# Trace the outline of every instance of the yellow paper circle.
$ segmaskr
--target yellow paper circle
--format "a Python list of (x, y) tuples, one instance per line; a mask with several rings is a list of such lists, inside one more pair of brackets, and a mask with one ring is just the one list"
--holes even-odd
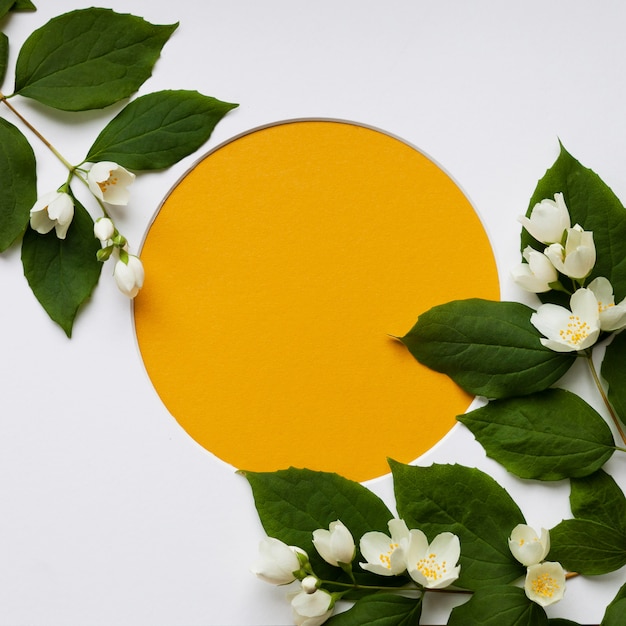
[(134, 309), (137, 338), (147, 372), (166, 407), (192, 438), (218, 457), (240, 469), (267, 471), (293, 466), (336, 472), (360, 481), (388, 473), (387, 457), (408, 463), (433, 446), (455, 424), (455, 416), (465, 411), (472, 400), (444, 376), (422, 367), (393, 336), (404, 336), (424, 310), (446, 301), (470, 297), (499, 298), (497, 272), (487, 236), (470, 203), (448, 175), (419, 151), (388, 134), (352, 123), (308, 120), (284, 123), (258, 129), (222, 145), (196, 164), (168, 195), (149, 230), (141, 253), (147, 277)]

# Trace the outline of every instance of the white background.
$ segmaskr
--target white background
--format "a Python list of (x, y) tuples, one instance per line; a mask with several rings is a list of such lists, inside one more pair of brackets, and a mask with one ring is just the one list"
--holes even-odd
[[(585, 0), (466, 1), (278, 0), (217, 1), (111, 0), (105, 6), (144, 17), (154, 23), (181, 22), (141, 94), (166, 88), (194, 89), (242, 105), (220, 123), (205, 150), (256, 126), (289, 118), (325, 117), (351, 120), (378, 127), (411, 142), (443, 166), (466, 192), (487, 226), (500, 270), (503, 299), (521, 300), (524, 296), (509, 282), (508, 269), (517, 259), (519, 229), (515, 217), (524, 212), (535, 184), (558, 155), (558, 139), (625, 199), (626, 125), (624, 121), (626, 37), (626, 9), (620, 0), (590, 3)], [(271, 624), (291, 622), (284, 591), (267, 586), (248, 572), (262, 534), (246, 481), (190, 439), (163, 407), (145, 373), (135, 340), (130, 303), (118, 292), (106, 268), (96, 292), (77, 321), (71, 341), (47, 317), (30, 292), (22, 272), (18, 246), (0, 257), (2, 308), (0, 330), (0, 624), (34, 626)], [(440, 445), (419, 462), (444, 461), (478, 466), (490, 472), (519, 502), (530, 524), (548, 527), (569, 516), (566, 485), (539, 485), (516, 480), (485, 459), (482, 450), (459, 425)], [(54, 112), (17, 97), (14, 102), (72, 162), (79, 162), (103, 125), (116, 110), (76, 115)], [(137, 177), (130, 206), (115, 213), (121, 230), (137, 249), (162, 198), (201, 153), (166, 171)], [(596, 624), (623, 579), (623, 572), (591, 580), (572, 580), (564, 600), (549, 614)], [(11, 42), (11, 67), (26, 36), (56, 14), (86, 6), (76, 0), (40, 1), (37, 14), (14, 14), (1, 23)], [(40, 193), (57, 187), (66, 175), (43, 148), (36, 146)], [(369, 483), (393, 505), (388, 476)], [(581, 394), (589, 389), (583, 370), (567, 377)], [(446, 620), (446, 608), (429, 607), (424, 621)], [(607, 468), (616, 475), (626, 476), (624, 459), (614, 459)], [(12, 92), (11, 69), (2, 90)]]

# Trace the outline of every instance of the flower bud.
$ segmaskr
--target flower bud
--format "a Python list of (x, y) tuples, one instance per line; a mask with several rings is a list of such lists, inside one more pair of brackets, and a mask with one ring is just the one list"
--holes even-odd
[(115, 227), (111, 219), (106, 217), (98, 218), (94, 224), (94, 234), (97, 239), (104, 243), (105, 242), (112, 238), (115, 232)]

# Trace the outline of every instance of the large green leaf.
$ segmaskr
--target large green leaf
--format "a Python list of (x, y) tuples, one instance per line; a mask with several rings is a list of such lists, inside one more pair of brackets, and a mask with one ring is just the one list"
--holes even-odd
[(507, 585), (502, 585), (483, 589), (476, 592), (469, 601), (453, 609), (447, 626), (547, 626), (549, 621), (543, 608), (529, 600), (522, 589)]
[(583, 575), (601, 575), (617, 570), (626, 564), (626, 535), (615, 528), (593, 521), (581, 519), (570, 519), (562, 522), (550, 531), (551, 547), (548, 559), (552, 561), (558, 561), (567, 569)]
[(351, 531), (357, 546), (361, 536), (369, 531), (376, 530), (388, 533), (388, 521), (394, 517), (381, 499), (365, 487), (360, 484), (333, 473), (314, 471), (306, 469), (290, 468), (273, 472), (261, 472), (241, 471), (251, 485), (257, 511), (263, 526), (269, 536), (275, 537), (288, 544), (300, 547), (306, 551), (318, 575), (331, 578), (337, 577), (338, 571), (325, 563), (317, 553), (312, 542), (312, 531), (321, 528), (327, 529), (331, 521), (340, 520)]
[(542, 346), (539, 339), (540, 335), (530, 322), (532, 309), (522, 304), (510, 302), (496, 302), (479, 299), (471, 299), (450, 302), (433, 308), (419, 316), (417, 323), (401, 340), (417, 360), (432, 369), (446, 374), (469, 393), (494, 398), (524, 395), (546, 389), (563, 375), (572, 365), (576, 357), (571, 353), (557, 353)]
[(613, 437), (610, 429), (602, 417), (588, 404), (577, 395), (561, 389), (549, 389), (529, 396), (492, 401), (485, 406), (456, 418), (470, 429), (490, 457), (521, 478), (545, 480), (560, 480), (564, 478), (586, 476), (601, 468), (615, 450)]
[[(570, 213), (572, 225), (578, 223), (586, 230), (593, 231), (594, 242), (598, 253), (596, 263), (589, 280), (601, 275), (609, 279), (614, 288), (617, 301), (626, 297), (626, 212), (621, 202), (609, 187), (591, 170), (583, 166), (561, 146), (560, 154), (556, 161), (539, 182), (531, 198), (527, 215), (529, 215), (534, 205), (544, 199), (553, 199), (555, 193), (562, 192)], [(546, 246), (535, 241), (524, 229), (521, 238), (522, 249), (528, 244), (542, 251)], [(554, 292), (539, 295), (545, 300), (554, 300)], [(557, 294), (557, 300), (562, 299)]]
[(118, 14), (109, 9), (89, 8), (70, 12), (53, 19), (30, 35), (19, 52), (16, 68), (15, 92), (55, 108), (74, 111), (101, 108), (119, 101), (133, 94), (150, 75), (162, 48), (178, 25), (155, 26), (141, 18), (126, 14)]
[(0, 86), (4, 80), (6, 73), (8, 61), (9, 47), (9, 42), (8, 38), (5, 34), (0, 32)]
[(169, 167), (201, 146), (210, 136), (215, 126), (227, 112), (237, 106), (201, 94), (195, 91), (162, 91), (142, 96), (129, 104), (104, 128), (91, 147), (85, 160), (92, 162), (108, 160), (134, 170), (149, 170)]
[(422, 606), (422, 598), (414, 599), (387, 593), (380, 593), (366, 596), (358, 601), (348, 611), (334, 616), (327, 622), (328, 626), (363, 626), (367, 624), (378, 626), (412, 626), (419, 623)]
[(601, 369), (601, 373), (608, 385), (608, 396), (609, 400), (621, 421), (626, 423), (626, 385), (624, 384), (626, 380), (626, 332), (622, 332), (615, 336), (611, 343), (607, 346)]
[(571, 479), (570, 503), (572, 512), (575, 518), (593, 521), (615, 529), (626, 536), (626, 499), (621, 489), (610, 475), (601, 470), (585, 478)]
[(458, 465), (433, 465), (429, 467), (410, 466), (390, 461), (393, 476), (398, 513), (406, 522), (410, 528), (420, 528), (431, 540), (439, 533), (449, 531), (459, 536), (461, 546), (460, 575), (456, 585), (469, 589), (476, 589), (510, 582), (524, 575), (525, 569), (511, 554), (508, 543), (510, 533), (515, 526), (525, 521), (520, 509), (505, 490), (489, 476), (479, 470)]
[(623, 585), (607, 608), (600, 626), (624, 626), (625, 621), (624, 617), (626, 614), (626, 585)]
[(29, 214), (37, 196), (35, 156), (29, 143), (22, 133), (14, 126), (0, 117), (0, 252), (5, 250), (22, 235), (29, 221)]
[(70, 338), (74, 320), (80, 306), (90, 295), (98, 281), (103, 264), (96, 260), (96, 254), (100, 247), (100, 242), (93, 236), (93, 221), (84, 207), (75, 199), (75, 214), (65, 239), (60, 241), (53, 230), (44, 236), (28, 228), (24, 236), (22, 247), (22, 261), (25, 275), (33, 292), (52, 320), (59, 324)]

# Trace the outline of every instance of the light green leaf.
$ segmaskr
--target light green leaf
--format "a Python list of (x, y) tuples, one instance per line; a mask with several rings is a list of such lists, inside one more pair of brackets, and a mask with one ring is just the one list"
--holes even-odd
[(8, 61), (9, 46), (9, 42), (8, 38), (5, 34), (0, 32), (0, 85), (4, 80), (6, 73)]
[(102, 265), (95, 257), (101, 243), (93, 236), (93, 221), (84, 207), (75, 199), (75, 214), (65, 240), (58, 239), (54, 231), (42, 236), (31, 229), (26, 230), (22, 246), (22, 261), (25, 275), (33, 292), (52, 320), (59, 324), (70, 338), (74, 320), (80, 306), (90, 295), (98, 281)]
[(550, 623), (543, 608), (529, 600), (522, 589), (507, 585), (501, 585), (490, 588), (481, 589), (472, 596), (469, 601), (453, 609), (447, 626), (546, 626)]
[(460, 576), (455, 585), (470, 589), (476, 589), (510, 582), (524, 575), (525, 569), (511, 554), (508, 543), (510, 533), (515, 526), (525, 521), (519, 508), (506, 491), (490, 477), (479, 470), (458, 465), (433, 465), (429, 467), (410, 466), (390, 461), (394, 482), (397, 507), (400, 517), (406, 521), (409, 528), (417, 528), (425, 532), (431, 542), (438, 533), (449, 531), (459, 536), (461, 547)]
[(85, 161), (112, 161), (132, 170), (151, 170), (169, 167), (197, 149), (209, 138), (215, 126), (227, 112), (238, 105), (222, 102), (194, 91), (179, 90), (175, 91), (163, 91), (142, 96), (129, 104), (104, 128), (90, 149)]
[(327, 622), (328, 626), (363, 626), (367, 624), (378, 626), (412, 626), (419, 623), (422, 607), (422, 599), (414, 599), (387, 593), (378, 593), (363, 598), (358, 601), (347, 611), (334, 616)]
[(616, 335), (607, 347), (601, 368), (601, 373), (608, 384), (608, 397), (611, 404), (622, 422), (626, 423), (626, 385), (623, 384), (626, 379), (626, 331)]
[(509, 302), (495, 302), (478, 299), (469, 299), (450, 302), (433, 308), (419, 316), (417, 323), (401, 340), (417, 360), (432, 369), (446, 374), (469, 393), (494, 398), (500, 398), (530, 394), (548, 388), (566, 372), (575, 361), (575, 355), (570, 353), (557, 353), (546, 348), (540, 343), (538, 331), (529, 323), (532, 309), (522, 304)]
[(0, 196), (0, 252), (4, 251), (22, 235), (29, 221), (30, 210), (35, 202), (37, 194), (36, 179), (36, 165), (34, 153), (29, 143), (22, 133), (14, 126), (0, 117), (0, 188), (2, 192)]
[[(315, 572), (324, 577), (336, 578), (340, 571), (326, 564), (317, 553), (312, 542), (312, 531), (321, 528), (327, 529), (330, 523), (339, 519), (351, 532), (357, 545), (360, 537), (368, 531), (377, 530), (388, 533), (388, 521), (394, 517), (380, 498), (363, 486), (336, 474), (305, 469), (290, 468), (273, 472), (261, 472), (241, 471), (251, 485), (257, 511), (266, 533), (290, 545), (298, 546), (306, 551), (309, 556)], [(375, 577), (380, 585), (380, 577)], [(357, 553), (356, 563), (360, 558)]]
[(620, 589), (612, 601), (607, 608), (600, 626), (624, 626), (624, 615), (626, 615), (626, 584), (620, 588)]
[(108, 9), (90, 8), (70, 12), (52, 19), (28, 38), (19, 52), (16, 68), (15, 92), (55, 108), (72, 111), (101, 108), (122, 100), (136, 91), (150, 75), (162, 48), (178, 25), (155, 26), (141, 18), (126, 14), (118, 14)]
[(571, 479), (570, 503), (572, 512), (575, 518), (593, 521), (615, 529), (626, 537), (626, 499), (621, 489), (610, 475), (601, 470), (585, 478)]
[(485, 406), (456, 418), (466, 425), (485, 449), (488, 455), (502, 465), (510, 472), (522, 478), (544, 480), (560, 480), (564, 478), (586, 476), (601, 468), (615, 450), (613, 437), (610, 429), (602, 417), (589, 405), (577, 395), (561, 389), (550, 389), (524, 397), (492, 401)]
[(617, 570), (626, 564), (626, 535), (611, 527), (592, 521), (580, 519), (570, 519), (562, 522), (550, 531), (551, 547), (547, 560), (560, 562), (565, 568), (583, 575), (601, 575)]
[[(621, 202), (609, 187), (591, 170), (583, 166), (561, 146), (559, 157), (539, 182), (529, 204), (528, 215), (536, 203), (546, 198), (553, 199), (555, 193), (562, 192), (570, 213), (572, 225), (578, 223), (587, 231), (592, 230), (596, 249), (602, 253), (597, 255), (596, 264), (588, 280), (602, 275), (609, 279), (614, 288), (617, 302), (626, 297), (626, 212)], [(546, 246), (535, 241), (524, 229), (521, 236), (521, 247), (528, 245), (542, 251)], [(563, 294), (549, 292), (538, 295), (545, 301), (551, 300), (563, 304)]]

